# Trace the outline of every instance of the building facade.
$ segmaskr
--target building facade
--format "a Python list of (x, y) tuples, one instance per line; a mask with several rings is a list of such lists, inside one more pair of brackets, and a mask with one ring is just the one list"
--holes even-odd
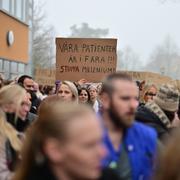
[(32, 41), (31, 37), (31, 32), (30, 30), (32, 25), (30, 20), (32, 15), (32, 6), (33, 0), (0, 0), (0, 72), (4, 77), (6, 79), (12, 79), (23, 74), (31, 74), (31, 47)]

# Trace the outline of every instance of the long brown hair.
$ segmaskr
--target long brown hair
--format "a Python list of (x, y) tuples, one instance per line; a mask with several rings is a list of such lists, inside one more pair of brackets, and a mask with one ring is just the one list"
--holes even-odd
[(44, 159), (47, 159), (46, 154), (44, 154), (43, 150), (43, 146), (47, 138), (55, 138), (62, 141), (65, 141), (66, 137), (68, 124), (70, 124), (75, 117), (78, 117), (84, 114), (91, 113), (93, 113), (93, 111), (87, 107), (83, 105), (79, 105), (74, 103), (63, 103), (56, 97), (58, 96), (51, 96), (49, 97), (43, 101), (39, 108), (39, 114), (38, 118), (29, 131), (22, 154), (22, 161), (18, 170), (15, 176), (14, 180), (26, 180), (28, 176), (32, 173), (32, 169), (44, 163)]

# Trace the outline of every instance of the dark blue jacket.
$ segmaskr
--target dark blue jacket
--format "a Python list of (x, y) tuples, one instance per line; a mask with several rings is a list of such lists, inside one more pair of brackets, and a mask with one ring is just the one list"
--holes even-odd
[[(137, 122), (134, 122), (134, 123), (131, 127), (127, 129), (124, 135), (123, 143), (125, 147), (127, 154), (128, 152), (129, 161), (131, 168), (132, 179), (135, 180), (146, 180), (150, 179), (151, 176), (153, 171), (154, 166), (154, 162), (157, 149), (157, 135), (155, 131), (153, 129), (142, 124)], [(107, 149), (108, 153), (106, 157), (103, 162), (103, 166), (109, 166), (110, 162), (117, 160), (114, 153), (112, 151), (112, 145), (109, 139), (108, 135), (105, 130), (104, 138), (104, 142)]]

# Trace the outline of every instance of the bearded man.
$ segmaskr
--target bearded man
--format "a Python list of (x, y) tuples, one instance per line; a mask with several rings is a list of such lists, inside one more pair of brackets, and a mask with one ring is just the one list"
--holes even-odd
[(155, 131), (151, 128), (135, 121), (135, 114), (139, 103), (138, 101), (139, 91), (137, 86), (130, 76), (123, 73), (115, 73), (106, 77), (102, 85), (102, 89), (100, 95), (100, 99), (102, 106), (100, 117), (102, 121), (102, 125), (104, 129), (104, 143), (107, 150), (107, 154), (103, 162), (103, 166), (112, 168), (118, 175), (120, 179), (132, 180), (143, 179), (147, 180), (151, 178), (154, 165), (154, 161), (156, 153), (157, 147), (157, 135)]

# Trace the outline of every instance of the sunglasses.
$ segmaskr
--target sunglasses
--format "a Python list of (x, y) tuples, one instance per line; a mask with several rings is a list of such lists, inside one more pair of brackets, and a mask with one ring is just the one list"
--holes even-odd
[(147, 93), (144, 95), (149, 96), (156, 96), (156, 94), (152, 93)]

